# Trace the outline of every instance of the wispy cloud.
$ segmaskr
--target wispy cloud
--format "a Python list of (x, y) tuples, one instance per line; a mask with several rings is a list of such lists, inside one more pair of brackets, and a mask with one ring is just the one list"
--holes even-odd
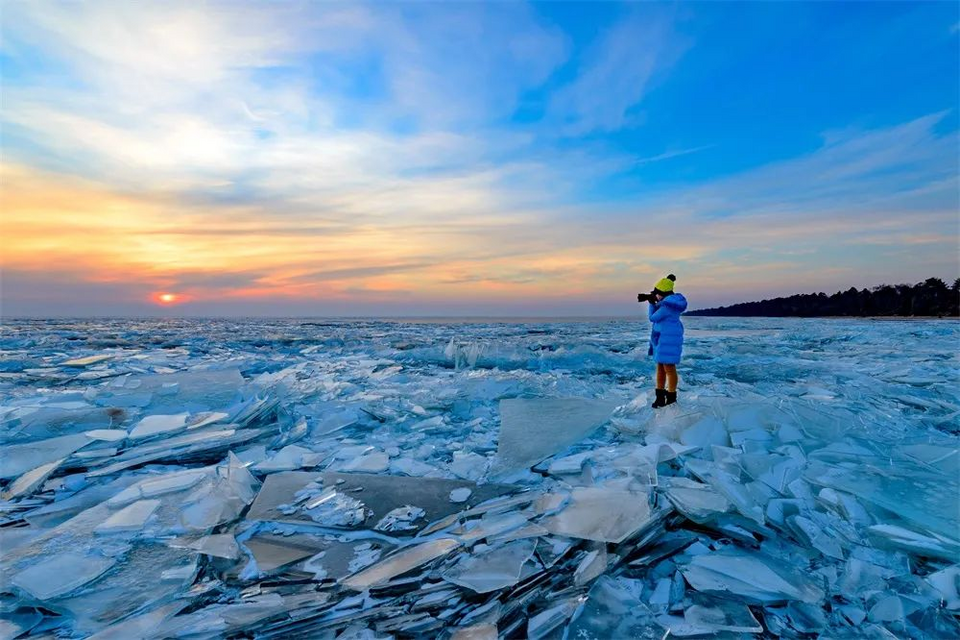
[(635, 159), (633, 164), (641, 165), (677, 158), (713, 148), (716, 145), (703, 145), (695, 147), (665, 152), (653, 156)]
[(642, 11), (647, 7), (639, 6), (634, 14), (614, 24), (602, 34), (587, 54), (575, 79), (555, 94), (550, 105), (550, 115), (560, 123), (567, 134), (578, 135), (595, 131), (613, 131), (638, 122), (640, 116), (634, 109), (644, 98), (655, 75), (663, 72), (672, 65), (688, 45), (674, 29), (670, 17), (654, 11)]

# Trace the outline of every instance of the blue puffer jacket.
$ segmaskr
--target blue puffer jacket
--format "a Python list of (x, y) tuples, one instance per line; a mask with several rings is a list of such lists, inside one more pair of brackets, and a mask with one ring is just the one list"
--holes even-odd
[(675, 293), (666, 297), (658, 304), (652, 303), (648, 305), (648, 315), (652, 325), (649, 354), (653, 356), (655, 362), (659, 364), (675, 364), (679, 363), (682, 352), (684, 329), (679, 317), (687, 309), (687, 302), (683, 294)]

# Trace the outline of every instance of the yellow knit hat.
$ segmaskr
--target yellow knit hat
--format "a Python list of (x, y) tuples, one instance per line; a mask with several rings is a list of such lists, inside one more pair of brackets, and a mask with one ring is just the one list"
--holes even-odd
[(657, 290), (666, 293), (672, 293), (674, 290), (674, 282), (676, 279), (676, 275), (671, 274), (656, 283), (655, 288)]

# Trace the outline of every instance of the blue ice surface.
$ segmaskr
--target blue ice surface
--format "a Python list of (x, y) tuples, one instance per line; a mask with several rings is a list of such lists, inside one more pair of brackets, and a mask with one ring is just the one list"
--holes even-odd
[[(571, 629), (647, 628), (652, 636), (766, 631), (771, 634), (957, 637), (960, 490), (957, 435), (960, 428), (960, 322), (897, 320), (687, 318), (677, 406), (651, 410), (653, 365), (646, 354), (649, 325), (642, 317), (605, 320), (420, 320), (186, 319), (4, 320), (0, 335), (0, 531), (3, 631), (83, 637), (100, 632), (117, 637), (360, 632), (431, 637), (458, 627), (492, 623), (503, 634), (539, 636)], [(408, 504), (386, 504), (393, 520), (426, 511), (461, 515), (380, 532), (376, 496), (310, 482), (322, 470), (436, 480), (432, 495), (401, 492)], [(589, 399), (617, 407), (597, 430), (576, 424), (578, 413), (538, 421), (535, 410), (501, 422), (501, 399)], [(504, 463), (500, 430), (514, 443), (536, 432), (538, 452), (546, 442), (568, 443), (570, 432), (587, 436), (522, 469)], [(514, 487), (500, 504), (436, 500), (463, 486)], [(44, 584), (48, 559), (66, 553), (80, 565), (110, 568), (63, 576), (63, 589)], [(341, 581), (373, 564), (389, 585), (359, 600)], [(522, 563), (496, 549), (533, 538), (536, 552)], [(124, 508), (146, 516), (117, 529), (99, 526)], [(468, 575), (459, 582), (504, 585), (482, 595), (442, 577)], [(255, 498), (282, 523), (247, 519)], [(648, 508), (610, 511), (622, 499), (646, 501)], [(630, 623), (603, 620), (631, 602)], [(547, 530), (561, 520), (564, 537)], [(272, 490), (294, 485), (286, 498)], [(393, 561), (392, 548), (411, 549)]]

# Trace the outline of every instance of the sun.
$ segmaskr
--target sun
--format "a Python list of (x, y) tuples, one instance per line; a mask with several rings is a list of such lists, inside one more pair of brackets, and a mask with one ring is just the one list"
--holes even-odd
[(179, 297), (175, 294), (171, 293), (162, 293), (157, 295), (157, 299), (160, 303), (165, 304), (172, 304), (178, 301)]

